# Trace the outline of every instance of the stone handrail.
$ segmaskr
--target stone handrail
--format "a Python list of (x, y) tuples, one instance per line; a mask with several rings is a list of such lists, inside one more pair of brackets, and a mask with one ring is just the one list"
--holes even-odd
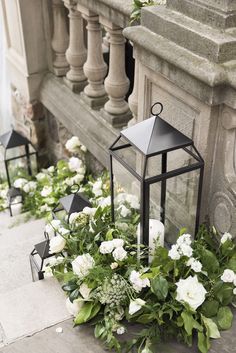
[[(126, 125), (132, 117), (132, 112), (135, 119), (137, 112), (137, 79), (135, 79), (133, 92), (129, 99), (129, 104), (126, 100), (126, 96), (129, 89), (130, 83), (125, 71), (125, 46), (126, 40), (123, 35), (123, 29), (130, 25), (130, 16), (132, 9), (132, 0), (52, 0), (53, 22), (53, 31), (52, 46), (54, 53), (54, 59), (53, 66), (55, 75), (64, 78), (64, 82), (76, 93), (80, 95), (89, 108), (99, 110), (99, 114), (113, 126), (118, 127)], [(108, 42), (109, 54), (109, 66), (104, 62), (103, 49), (104, 41)], [(66, 8), (69, 13), (69, 30), (67, 29)], [(137, 75), (139, 67), (135, 67), (135, 74)], [(88, 40), (85, 44), (85, 36)], [(87, 30), (86, 37), (84, 32)], [(105, 41), (103, 36), (105, 32)]]

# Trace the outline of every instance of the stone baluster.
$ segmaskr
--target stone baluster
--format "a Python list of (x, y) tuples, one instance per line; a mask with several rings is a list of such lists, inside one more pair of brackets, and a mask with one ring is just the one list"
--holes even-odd
[(139, 78), (139, 64), (137, 60), (135, 60), (135, 72), (134, 81), (134, 85), (132, 93), (129, 97), (128, 101), (129, 105), (129, 107), (133, 115), (133, 118), (129, 121), (128, 126), (131, 126), (137, 123), (138, 107), (138, 96)]
[(69, 43), (69, 39), (66, 22), (66, 10), (62, 1), (63, 0), (52, 0), (53, 20), (53, 29), (52, 46), (55, 55), (54, 59), (53, 64), (54, 71), (57, 76), (64, 76), (67, 72), (69, 68), (66, 58), (65, 53)]
[(96, 108), (103, 106), (107, 99), (106, 92), (104, 86), (104, 79), (106, 75), (107, 71), (107, 66), (105, 62), (103, 57), (102, 46), (102, 29), (100, 24), (98, 15), (83, 7), (78, 5), (77, 9), (82, 12), (84, 18), (87, 22), (87, 59), (84, 65), (84, 73), (88, 80), (88, 84), (85, 88), (81, 96), (91, 107)]
[(107, 77), (105, 80), (105, 88), (109, 98), (108, 102), (106, 103), (102, 112), (105, 119), (109, 121), (113, 126), (118, 127), (126, 125), (129, 120), (131, 119), (132, 115), (129, 109), (129, 106), (125, 99), (125, 97), (129, 89), (129, 80), (126, 74), (125, 67), (125, 39), (122, 34), (122, 28), (119, 27), (111, 23), (104, 18), (101, 18), (101, 22), (105, 27), (109, 35), (110, 51), (109, 68), (109, 72)]
[(84, 32), (83, 19), (81, 13), (77, 11), (74, 3), (67, 0), (64, 0), (65, 5), (69, 10), (69, 22), (70, 30), (69, 47), (66, 52), (66, 58), (70, 66), (70, 69), (67, 73), (65, 80), (66, 84), (71, 88), (73, 92), (79, 92), (83, 90), (87, 82), (83, 69), (83, 66), (86, 60), (87, 56), (87, 51), (84, 42)]

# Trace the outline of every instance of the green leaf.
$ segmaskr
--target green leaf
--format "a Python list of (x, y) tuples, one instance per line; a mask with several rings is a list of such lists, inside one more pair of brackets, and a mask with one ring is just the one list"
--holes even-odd
[(214, 273), (218, 271), (219, 269), (219, 263), (215, 255), (210, 251), (202, 247), (200, 251), (201, 257), (201, 262), (203, 266), (203, 269), (207, 271), (209, 273)]
[(78, 285), (75, 283), (68, 283), (64, 285), (63, 284), (62, 289), (67, 292), (71, 292), (78, 288)]
[(227, 268), (227, 269), (231, 269), (232, 270), (236, 273), (236, 258), (231, 258), (228, 263)]
[(221, 337), (220, 333), (216, 324), (212, 319), (208, 318), (207, 318), (202, 315), (202, 318), (204, 323), (207, 330), (207, 333), (208, 337), (212, 338), (217, 339)]
[(104, 332), (105, 331), (105, 327), (101, 324), (100, 323), (96, 325), (95, 328), (94, 332), (95, 338), (99, 338)]
[(97, 315), (101, 307), (101, 305), (100, 303), (88, 302), (84, 304), (76, 317), (74, 321), (76, 325), (79, 325), (89, 321), (90, 320)]
[(190, 313), (185, 311), (181, 313), (181, 316), (183, 320), (185, 331), (186, 331), (188, 336), (190, 336), (192, 335), (192, 331), (194, 328), (198, 330), (198, 331), (202, 331), (203, 329), (201, 325), (193, 318), (192, 314), (190, 314)]
[(208, 300), (204, 302), (201, 307), (201, 311), (204, 315), (204, 316), (208, 317), (212, 317), (216, 315), (218, 311), (219, 306), (219, 302), (216, 300)]
[(209, 338), (206, 337), (202, 332), (198, 332), (198, 347), (201, 353), (207, 353), (210, 348), (210, 345)]
[(151, 288), (152, 292), (156, 295), (159, 300), (163, 300), (167, 297), (168, 293), (168, 284), (167, 280), (164, 277), (160, 276), (156, 276), (151, 282)]
[(139, 323), (146, 324), (153, 322), (153, 318), (152, 315), (148, 314), (144, 314), (140, 316), (135, 320), (135, 321)]
[(229, 307), (225, 306), (226, 307), (221, 307), (218, 312), (217, 317), (217, 321), (219, 328), (223, 330), (227, 330), (231, 328), (233, 319), (233, 315), (231, 310)]
[(221, 281), (221, 285), (217, 285), (216, 288), (218, 287), (218, 288), (217, 292), (214, 288), (215, 293), (216, 291), (216, 296), (219, 300), (223, 306), (227, 305), (232, 302), (233, 294), (233, 290), (232, 285), (226, 283), (222, 283)]

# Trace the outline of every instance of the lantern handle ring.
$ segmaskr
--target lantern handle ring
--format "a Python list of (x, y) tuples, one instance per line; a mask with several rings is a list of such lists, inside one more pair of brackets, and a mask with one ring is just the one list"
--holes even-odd
[[(163, 104), (161, 102), (157, 102), (153, 104), (151, 108), (151, 113), (152, 115), (157, 117), (158, 116), (162, 113), (163, 109)], [(160, 107), (160, 112), (158, 113), (154, 113), (154, 106), (155, 108), (158, 104)]]
[[(76, 194), (79, 192), (80, 186), (79, 184), (75, 184), (70, 188), (73, 189), (71, 188), (75, 189), (75, 191), (71, 193)], [(77, 187), (77, 188), (76, 189), (76, 187)]]

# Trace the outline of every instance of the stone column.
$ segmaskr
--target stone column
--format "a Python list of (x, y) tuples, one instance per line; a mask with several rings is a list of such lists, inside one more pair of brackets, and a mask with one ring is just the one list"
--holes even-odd
[(69, 38), (66, 23), (66, 14), (64, 5), (62, 0), (52, 0), (53, 20), (53, 28), (52, 47), (54, 51), (55, 56), (53, 64), (55, 75), (60, 76), (64, 76), (67, 72), (69, 68), (66, 58), (65, 53), (69, 43)]
[(135, 69), (134, 84), (132, 93), (129, 97), (128, 101), (129, 105), (129, 107), (133, 115), (133, 118), (129, 121), (128, 126), (131, 126), (137, 123), (138, 107), (138, 91), (139, 77), (138, 79), (139, 73), (139, 64), (136, 58), (135, 63)]
[(67, 85), (71, 88), (73, 92), (79, 92), (83, 90), (87, 82), (83, 69), (83, 66), (86, 60), (87, 56), (87, 51), (84, 42), (84, 32), (83, 19), (81, 13), (77, 11), (75, 5), (67, 2), (69, 0), (65, 0), (65, 6), (67, 6), (69, 10), (70, 37), (69, 40), (69, 47), (66, 52), (66, 59), (70, 65), (70, 69), (67, 73), (65, 81)]
[(105, 88), (109, 98), (108, 102), (104, 106), (103, 114), (104, 118), (114, 126), (125, 126), (130, 119), (132, 115), (129, 109), (129, 105), (125, 99), (127, 93), (129, 89), (129, 80), (126, 74), (125, 67), (125, 43), (126, 41), (122, 33), (122, 28), (119, 27), (108, 21), (104, 18), (101, 18), (101, 21), (104, 25), (106, 29), (109, 34), (110, 52), (109, 67), (109, 72), (107, 77), (105, 80)]
[(100, 24), (98, 15), (83, 7), (78, 5), (77, 9), (81, 11), (84, 17), (87, 22), (87, 59), (84, 65), (84, 73), (88, 80), (88, 84), (85, 88), (82, 97), (91, 107), (96, 108), (103, 106), (107, 99), (106, 92), (104, 86), (104, 79), (106, 75), (107, 71), (107, 66), (105, 62), (103, 57), (102, 46), (102, 29)]

